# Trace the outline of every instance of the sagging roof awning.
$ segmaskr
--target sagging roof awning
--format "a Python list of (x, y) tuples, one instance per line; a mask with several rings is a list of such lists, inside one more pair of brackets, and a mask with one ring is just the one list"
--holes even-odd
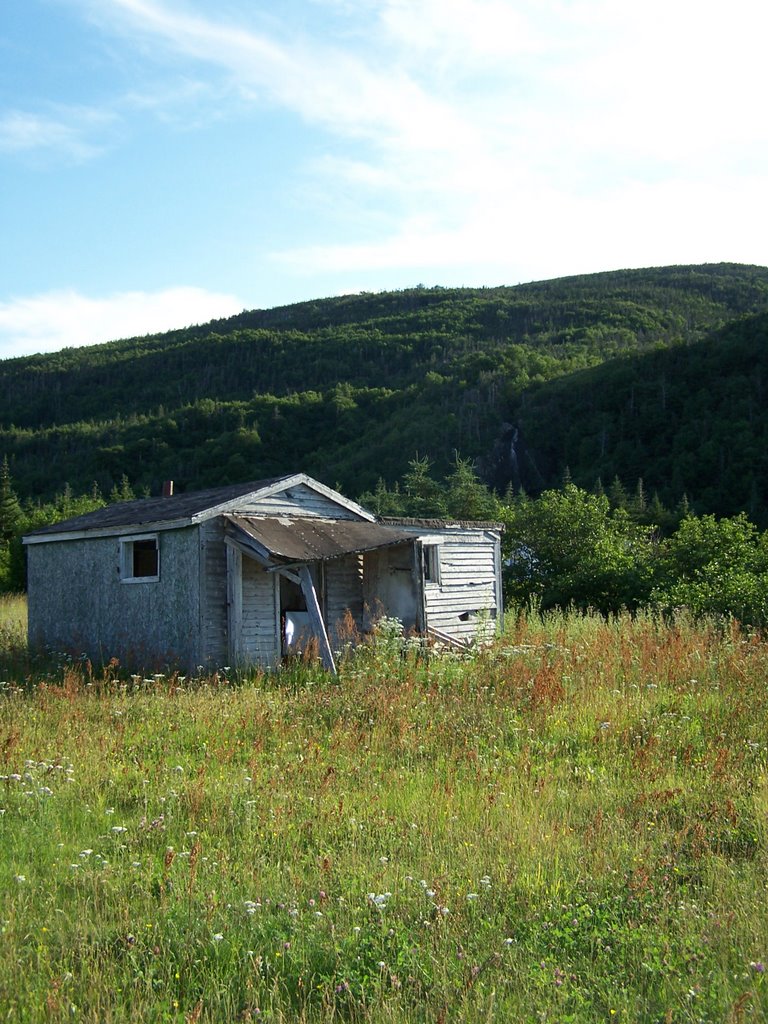
[(375, 523), (362, 521), (291, 517), (253, 517), (226, 515), (226, 532), (234, 540), (246, 538), (257, 545), (265, 557), (289, 564), (303, 564), (334, 559), (349, 554), (360, 553), (394, 545), (415, 542), (413, 533)]

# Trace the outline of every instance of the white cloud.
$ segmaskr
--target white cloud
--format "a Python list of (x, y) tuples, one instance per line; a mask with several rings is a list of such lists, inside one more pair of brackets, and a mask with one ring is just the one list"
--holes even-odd
[(762, 51), (768, 28), (768, 10), (750, 0), (732, 0), (727, 9), (704, 0), (648, 0), (642, 5), (593, 0), (312, 0), (327, 16), (327, 30), (310, 36), (301, 32), (297, 2), (264, 14), (265, 5), (233, 0), (215, 11), (201, 0), (84, 0), (104, 27), (124, 33), (167, 62), (169, 75), (192, 62), (201, 77), (212, 72), (243, 100), (288, 111), (345, 143), (305, 159), (307, 208), (325, 191), (327, 208), (337, 205), (356, 242), (283, 248), (274, 259), (297, 274), (405, 268), (468, 268), (468, 274), (506, 271), (514, 280), (592, 269), (713, 259), (765, 262), (764, 172), (768, 159), (768, 131), (762, 109), (768, 74)]
[(105, 111), (78, 107), (56, 109), (49, 114), (41, 114), (18, 110), (12, 110), (0, 115), (0, 151), (14, 154), (35, 153), (46, 151), (57, 151), (78, 162), (89, 159), (101, 152), (101, 147), (88, 139), (95, 129), (103, 129), (112, 119), (112, 115)]
[(102, 24), (225, 75), (243, 98), (280, 107), (340, 137), (373, 144), (368, 158), (360, 151), (347, 165), (366, 189), (378, 178), (381, 200), (398, 201), (420, 188), (435, 209), (438, 201), (463, 202), (467, 184), (488, 190), (484, 174), (490, 169), (495, 181), (517, 176), (521, 165), (554, 180), (567, 176), (600, 189), (608, 179), (631, 169), (631, 176), (667, 174), (672, 164), (694, 168), (703, 159), (734, 163), (733, 148), (742, 145), (752, 166), (768, 155), (761, 105), (768, 75), (760, 52), (768, 18), (751, 0), (734, 0), (725, 19), (721, 7), (684, 0), (650, 0), (642, 7), (592, 0), (414, 0), (323, 0), (335, 30), (309, 38), (287, 17), (258, 18), (258, 9), (244, 5), (238, 22), (232, 13), (210, 15), (200, 3), (163, 0), (101, 0), (93, 8)]
[(209, 292), (199, 288), (182, 286), (155, 292), (124, 292), (101, 298), (92, 298), (72, 290), (58, 291), (0, 302), (0, 359), (35, 353), (56, 351), (65, 347), (75, 347), (170, 330), (234, 314), (243, 310), (243, 303), (233, 295)]
[(338, 135), (371, 139), (381, 142), (394, 140), (418, 151), (433, 147), (444, 148), (447, 140), (465, 132), (468, 124), (455, 115), (450, 105), (420, 86), (415, 76), (385, 53), (377, 53), (375, 47), (363, 52), (304, 37), (293, 25), (290, 43), (284, 43), (256, 29), (225, 20), (197, 14), (191, 8), (174, 6), (155, 0), (102, 0), (92, 9), (94, 18), (109, 28), (159, 42), (170, 51), (206, 64), (230, 76), (247, 97), (257, 100), (269, 100), (311, 122), (322, 125)]
[[(275, 261), (301, 274), (312, 275), (318, 268), (344, 274), (406, 270), (412, 283), (435, 268), (456, 283), (471, 285), (511, 282), (661, 263), (734, 262), (768, 264), (768, 210), (760, 200), (765, 191), (762, 177), (745, 181), (740, 191), (729, 193), (725, 183), (664, 182), (653, 184), (635, 182), (599, 196), (574, 196), (543, 185), (500, 199), (492, 193), (485, 202), (477, 202), (454, 229), (444, 227), (440, 218), (414, 217), (403, 223), (395, 233), (371, 243), (302, 247), (276, 254)], [(659, 260), (659, 237), (665, 240), (664, 259)]]
[(513, 3), (503, 0), (383, 0), (379, 5), (379, 20), (382, 29), (394, 44), (405, 48), (408, 52), (436, 59), (441, 69), (464, 70), (482, 65), (486, 70), (489, 62), (503, 64), (514, 58), (540, 53), (552, 46), (551, 31), (545, 35), (536, 23), (544, 5), (527, 3), (523, 0)]

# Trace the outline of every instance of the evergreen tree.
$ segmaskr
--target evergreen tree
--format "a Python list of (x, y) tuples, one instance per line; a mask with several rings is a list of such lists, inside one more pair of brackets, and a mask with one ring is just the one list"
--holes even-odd
[(616, 475), (608, 490), (607, 494), (610, 504), (613, 509), (627, 509), (629, 505), (628, 495), (619, 477)]
[(109, 502), (112, 503), (123, 501), (127, 501), (135, 499), (135, 494), (125, 473), (123, 473), (121, 479), (120, 486), (115, 485), (110, 492), (109, 498)]
[(22, 519), (22, 510), (12, 484), (7, 456), (4, 456), (0, 469), (0, 545), (7, 547), (19, 529)]
[(658, 527), (663, 531), (669, 528), (671, 521), (670, 513), (660, 500), (658, 492), (654, 491), (652, 499), (647, 511), (646, 520), (648, 524)]
[(446, 517), (447, 509), (443, 486), (432, 478), (431, 474), (432, 464), (428, 457), (420, 457), (416, 455), (409, 463), (409, 470), (403, 478), (403, 490), (406, 513), (417, 518)]
[(463, 460), (456, 454), (454, 467), (446, 482), (446, 498), (448, 513), (451, 517), (461, 520), (484, 520), (489, 521), (498, 518), (499, 503), (497, 498), (478, 478), (470, 460)]
[(679, 523), (683, 521), (693, 514), (688, 498), (687, 494), (683, 493), (682, 497), (675, 508), (675, 515)]
[(643, 479), (640, 477), (637, 482), (635, 493), (631, 505), (631, 510), (633, 514), (638, 520), (642, 520), (647, 510), (647, 500), (644, 488)]
[(358, 501), (364, 507), (379, 516), (389, 517), (396, 517), (404, 515), (403, 500), (398, 483), (395, 484), (393, 490), (389, 489), (383, 478), (379, 477), (374, 492), (368, 491), (359, 496)]

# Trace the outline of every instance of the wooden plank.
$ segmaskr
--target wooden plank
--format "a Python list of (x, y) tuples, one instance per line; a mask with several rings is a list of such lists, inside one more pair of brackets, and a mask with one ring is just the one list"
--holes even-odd
[(228, 655), (231, 664), (237, 665), (241, 659), (242, 643), (242, 555), (240, 551), (231, 545), (226, 545), (227, 577), (227, 615), (228, 637)]
[(264, 667), (273, 667), (278, 663), (280, 655), (280, 646), (278, 634), (279, 618), (276, 614), (274, 596), (277, 589), (275, 577), (268, 573), (253, 559), (245, 557), (243, 561), (242, 612), (242, 657), (244, 661)]
[(198, 548), (198, 632), (196, 640), (196, 651), (195, 664), (205, 664), (207, 657), (206, 631), (208, 600), (208, 584), (206, 571), (206, 554), (205, 531), (204, 526), (197, 526)]
[(475, 614), (481, 612), (489, 613), (495, 609), (495, 605), (489, 600), (485, 602), (481, 601), (471, 603), (466, 601), (461, 603), (441, 604), (440, 605), (428, 602), (428, 611), (430, 623), (434, 621), (436, 617), (456, 617), (462, 614)]
[(497, 537), (494, 546), (494, 567), (495, 589), (498, 629), (500, 633), (503, 632), (504, 623), (503, 602), (502, 571), (500, 537)]
[(274, 567), (264, 569), (267, 573), (280, 575), (286, 578), (290, 581), (299, 586), (301, 585), (300, 577), (295, 573), (288, 569), (280, 566)]
[(226, 558), (223, 542), (223, 524), (221, 519), (212, 519), (200, 525), (204, 558), (203, 583), (205, 594), (202, 643), (202, 665), (222, 665), (228, 661), (227, 592)]
[(226, 522), (224, 539), (226, 544), (230, 544), (238, 548), (242, 553), (255, 560), (262, 566), (270, 566), (269, 552), (253, 538), (232, 523)]
[(458, 638), (431, 625), (427, 631), (428, 637), (435, 639), (450, 646), (463, 651), (468, 651), (468, 645), (465, 641)]
[(418, 632), (425, 633), (429, 626), (428, 615), (428, 606), (424, 576), (423, 550), (421, 543), (413, 543), (412, 548), (412, 561), (411, 570), (412, 582), (416, 592), (416, 623)]
[(302, 592), (305, 599), (313, 630), (318, 640), (322, 662), (325, 668), (335, 675), (336, 669), (332, 651), (311, 574), (308, 566), (302, 565), (299, 570)]
[(358, 514), (305, 485), (298, 485), (271, 495), (254, 495), (238, 502), (238, 512), (245, 514), (279, 515), (355, 520), (361, 518)]
[(324, 602), (326, 623), (336, 649), (349, 639), (343, 627), (349, 613), (358, 631), (363, 631), (363, 555), (353, 554), (325, 563), (325, 598)]

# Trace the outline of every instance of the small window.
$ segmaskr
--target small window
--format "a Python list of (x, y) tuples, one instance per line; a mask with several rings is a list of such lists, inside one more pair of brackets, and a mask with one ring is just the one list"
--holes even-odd
[(425, 582), (437, 584), (441, 583), (440, 576), (440, 547), (436, 544), (423, 544), (424, 562), (424, 576)]
[(153, 582), (159, 580), (159, 545), (157, 536), (143, 536), (139, 537), (122, 538), (120, 542), (120, 577), (122, 582)]

